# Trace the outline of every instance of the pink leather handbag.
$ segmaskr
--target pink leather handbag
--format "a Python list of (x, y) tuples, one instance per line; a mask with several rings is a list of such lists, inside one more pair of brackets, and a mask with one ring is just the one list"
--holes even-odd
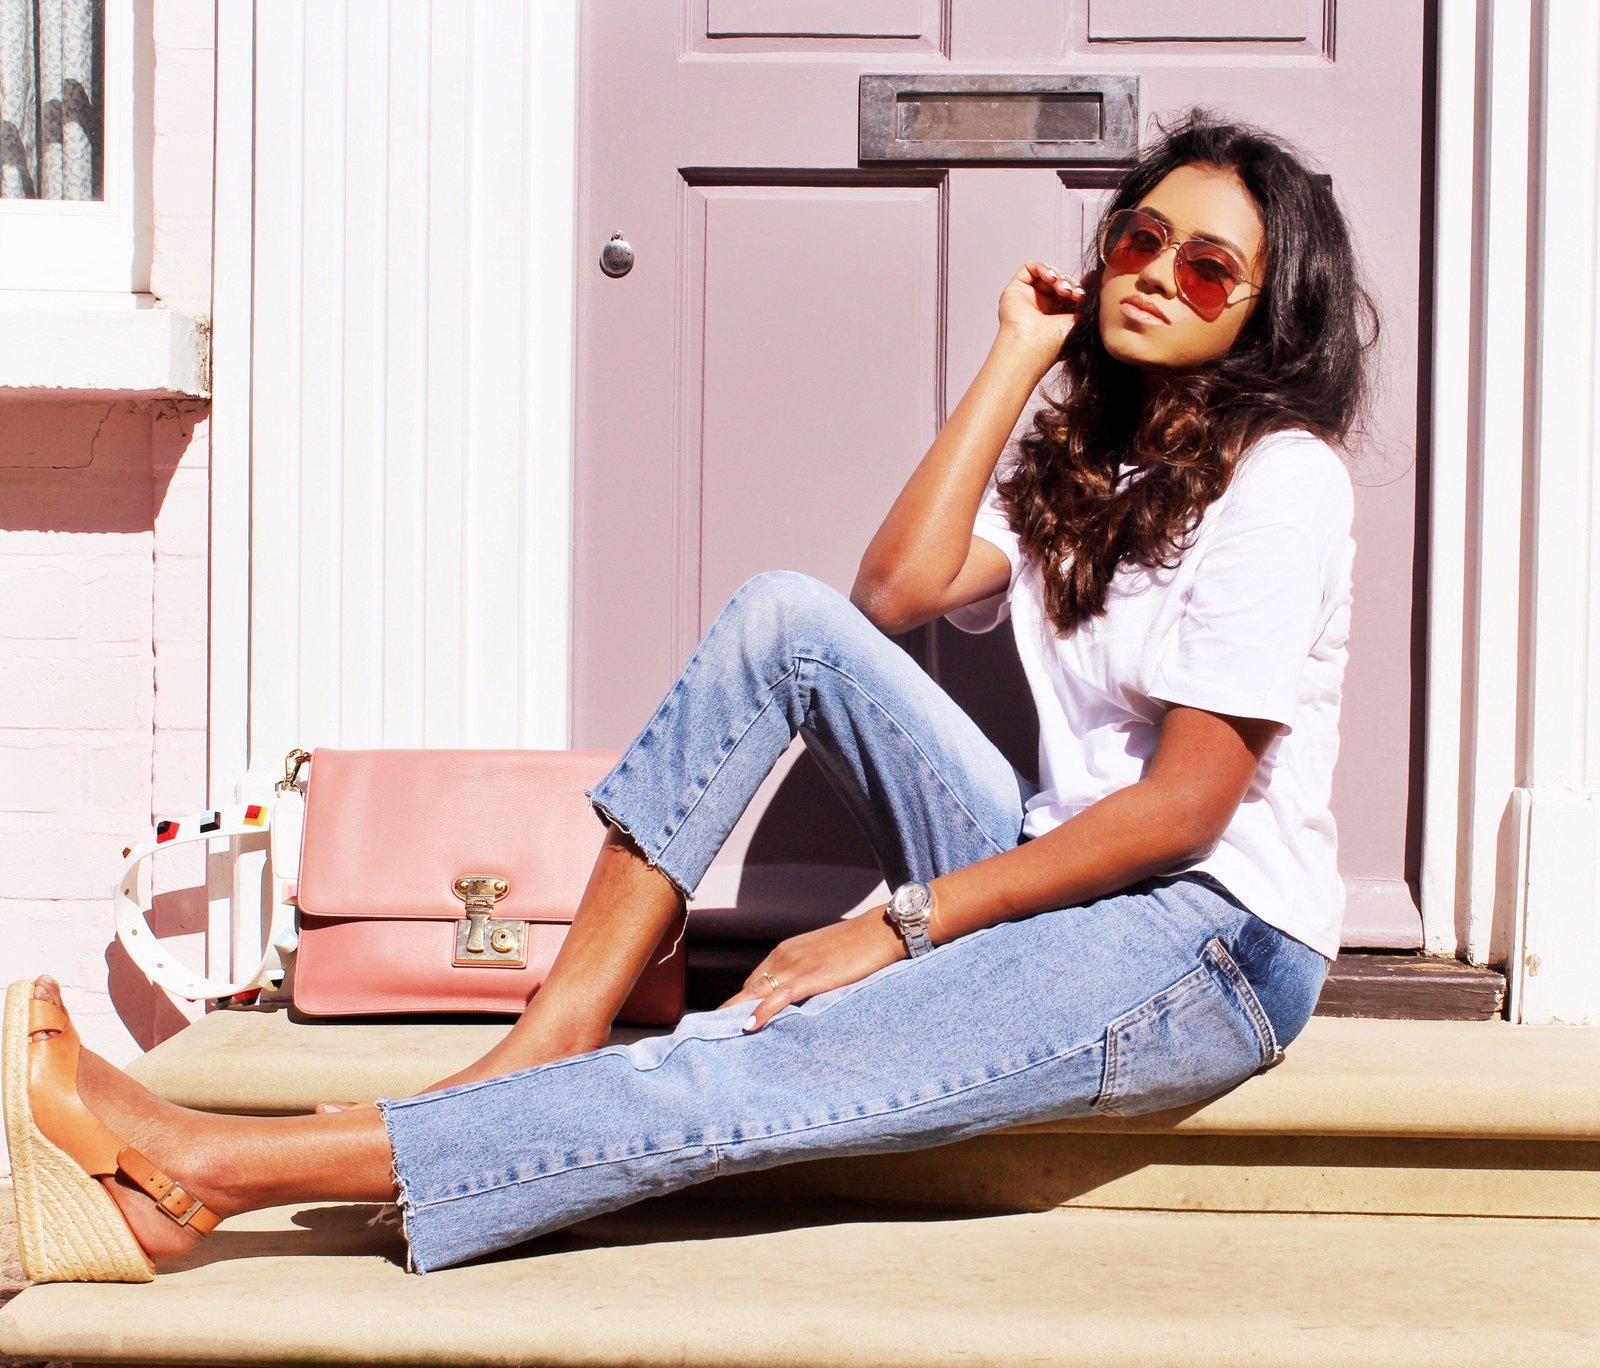
[[(309, 1015), (367, 1015), (401, 1013), (519, 1013), (542, 984), (569, 928), (605, 833), (584, 795), (618, 758), (605, 753), (519, 750), (320, 750), (312, 754), (297, 891), (299, 943), (291, 982), (294, 1006)], [(619, 1015), (622, 1021), (673, 1025), (683, 1013), (685, 961), (681, 923), (668, 931)]]

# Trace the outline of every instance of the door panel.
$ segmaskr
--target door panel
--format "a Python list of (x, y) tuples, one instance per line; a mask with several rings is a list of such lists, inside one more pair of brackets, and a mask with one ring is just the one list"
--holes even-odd
[[(703, 317), (704, 363), (698, 376), (689, 370), (691, 392), (723, 396), (702, 409), (698, 623), (707, 625), (753, 567), (802, 568), (833, 584), (849, 587), (861, 552), (904, 481), (899, 453), (931, 443), (938, 415), (940, 193), (938, 186), (695, 186), (690, 207), (702, 238), (690, 237), (691, 259), (704, 262)], [(821, 524), (836, 530), (821, 540), (814, 532)]]
[[(1312, 153), (1348, 209), (1384, 315), (1383, 388), (1357, 458), (1357, 602), (1335, 809), (1352, 900), (1347, 944), (1417, 945), (1421, 928), (1407, 880), (1413, 855), (1413, 649), (1421, 631), (1413, 590), (1423, 122), (1422, 10), (1366, 0), (1327, 0), (1237, 0), (1205, 6), (1138, 0), (950, 0), (949, 8), (890, 0), (874, 5), (758, 4), (751, 0), (587, 0), (584, 11), (580, 165), (574, 744), (619, 747), (641, 726), (733, 586), (762, 568), (801, 568), (847, 590), (866, 542), (992, 342), (999, 289), (1024, 259), (1043, 258), (1075, 270), (1113, 168), (1039, 164), (860, 164), (857, 95), (863, 73), (1136, 75), (1145, 137), (1152, 117), (1200, 102), (1274, 129)], [(1035, 732), (1002, 633), (974, 643), (934, 627), (907, 643), (1027, 769)], [(618, 280), (588, 264), (616, 230), (634, 245), (638, 264)]]
[(1323, 0), (1231, 0), (1227, 4), (1197, 5), (1191, 0), (1089, 0), (1087, 34), (1090, 41), (1300, 41), (1323, 32)]
[(937, 5), (927, 0), (708, 0), (707, 37), (714, 39), (756, 36), (796, 37), (917, 38), (937, 22)]

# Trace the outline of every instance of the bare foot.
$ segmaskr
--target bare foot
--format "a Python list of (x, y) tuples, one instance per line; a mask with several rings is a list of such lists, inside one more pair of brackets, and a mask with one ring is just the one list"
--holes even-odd
[[(87, 1049), (80, 1052), (77, 1086), (86, 1107), (104, 1124), (222, 1217), (247, 1208), (232, 1197), (210, 1156), (218, 1152), (218, 1132), (226, 1118), (214, 1118), (167, 1103)], [(155, 1259), (187, 1251), (200, 1240), (200, 1232), (178, 1225), (158, 1209), (153, 1199), (120, 1175), (101, 1179), (145, 1252)], [(34, 996), (62, 1005), (59, 984), (45, 975), (35, 981)], [(35, 1041), (50, 1039), (59, 1033), (42, 1029), (29, 1038)]]

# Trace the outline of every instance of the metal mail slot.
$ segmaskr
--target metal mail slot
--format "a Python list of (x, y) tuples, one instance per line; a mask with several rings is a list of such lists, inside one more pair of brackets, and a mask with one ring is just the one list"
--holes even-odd
[(1046, 75), (994, 76), (980, 75), (862, 75), (859, 98), (860, 159), (864, 161), (1113, 162), (1130, 160), (1138, 149), (1138, 78), (1131, 75)]

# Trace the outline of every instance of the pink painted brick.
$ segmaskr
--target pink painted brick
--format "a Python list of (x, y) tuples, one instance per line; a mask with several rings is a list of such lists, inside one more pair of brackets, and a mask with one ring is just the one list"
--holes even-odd
[(151, 639), (153, 576), (147, 564), (139, 574), (127, 572), (97, 575), (84, 586), (85, 609), (82, 636), (87, 641), (106, 643), (146, 643)]
[(154, 723), (159, 731), (171, 727), (189, 728), (205, 725), (207, 716), (208, 672), (205, 643), (201, 641), (197, 646), (193, 643), (174, 643), (158, 647), (156, 658)]
[(168, 572), (185, 573), (193, 569), (195, 562), (208, 559), (210, 551), (209, 525), (194, 526), (192, 522), (181, 524), (170, 524), (158, 531), (154, 559), (155, 572), (158, 577)]
[(189, 532), (203, 532), (209, 527), (210, 511), (208, 473), (202, 470), (177, 470), (172, 474), (160, 496), (155, 518), (158, 544), (166, 544), (165, 538), (169, 532), (180, 535)]
[(151, 466), (158, 485), (175, 471), (193, 472), (202, 477), (207, 476), (210, 464), (209, 435), (209, 402), (204, 400), (186, 399), (158, 407), (153, 416)]
[(215, 60), (212, 52), (175, 49), (157, 52), (155, 69), (153, 119), (156, 141), (165, 136), (209, 139), (214, 119)]
[(208, 734), (204, 724), (195, 727), (163, 729), (155, 734), (153, 739), (155, 756), (158, 762), (163, 764), (169, 760), (185, 761), (192, 759), (199, 764), (199, 772), (203, 777), (208, 745)]
[(215, 17), (213, 5), (206, 0), (163, 0), (154, 6), (153, 39), (159, 60), (170, 49), (196, 49), (213, 50), (215, 45)]
[(59, 397), (0, 398), (0, 429), (6, 437), (0, 445), (0, 468), (14, 466), (40, 469), (84, 471), (93, 465), (99, 475), (114, 469), (135, 469), (148, 476), (149, 414), (136, 402), (116, 399), (64, 400)]
[(5, 775), (0, 811), (12, 813), (48, 813), (65, 811), (73, 806), (81, 793), (80, 755), (73, 746), (60, 744), (17, 744), (0, 742), (0, 774)]
[[(157, 813), (197, 810), (207, 805), (208, 748), (206, 730), (198, 728), (164, 730), (157, 733), (151, 765), (152, 776), (151, 811)], [(228, 801), (232, 795), (222, 795), (221, 800)]]
[(34, 526), (54, 528), (53, 541), (58, 550), (65, 535), (90, 534), (106, 539), (112, 536), (135, 536), (152, 530), (151, 480), (148, 466), (136, 472), (83, 472), (82, 477), (51, 469), (0, 471), (0, 505), (13, 519), (23, 509)]
[(209, 217), (165, 215), (158, 213), (154, 216), (151, 277), (152, 292), (172, 307), (196, 317), (207, 317), (210, 311), (211, 223)]
[(57, 538), (58, 549), (63, 551), (57, 562), (86, 582), (100, 576), (118, 576), (131, 580), (142, 577), (148, 582), (152, 574), (151, 564), (154, 551), (153, 530), (110, 537), (87, 534), (68, 534)]
[(94, 660), (17, 658), (0, 659), (0, 703), (9, 726), (26, 728), (141, 729), (150, 727), (153, 717), (153, 659), (143, 656)]
[[(197, 214), (156, 214), (154, 236), (150, 242), (150, 286), (159, 283), (171, 293), (181, 292), (187, 298), (211, 299), (211, 219), (198, 218)], [(210, 303), (201, 309), (181, 309), (183, 313), (205, 318), (211, 312)]]
[(160, 205), (162, 214), (176, 216), (211, 216), (213, 199), (211, 143), (206, 139), (158, 137), (152, 152), (151, 167), (153, 203)]
[(83, 781), (79, 800), (108, 815), (137, 814), (150, 810), (151, 766), (148, 746), (123, 744), (80, 747)]
[[(44, 932), (52, 932), (65, 946), (102, 949), (109, 939), (111, 926), (109, 890), (85, 898), (71, 897), (7, 897), (0, 900), (0, 923), (17, 930), (19, 942), (34, 939)], [(64, 987), (72, 988), (75, 982), (59, 972), (56, 976)], [(93, 976), (76, 981), (81, 986), (94, 984)]]
[(132, 824), (122, 830), (107, 829), (102, 823), (102, 829), (86, 830), (43, 827), (33, 830), (0, 832), (0, 870), (4, 870), (8, 895), (21, 898), (52, 899), (64, 898), (103, 898), (109, 923), (109, 890), (121, 861), (121, 850), (136, 827)]
[(83, 587), (67, 568), (38, 569), (11, 572), (0, 568), (0, 638), (25, 638), (39, 640), (73, 639), (82, 631), (84, 614)]
[(161, 647), (176, 644), (205, 644), (208, 640), (209, 616), (209, 568), (203, 560), (196, 558), (158, 568), (155, 584), (153, 634), (159, 654)]

